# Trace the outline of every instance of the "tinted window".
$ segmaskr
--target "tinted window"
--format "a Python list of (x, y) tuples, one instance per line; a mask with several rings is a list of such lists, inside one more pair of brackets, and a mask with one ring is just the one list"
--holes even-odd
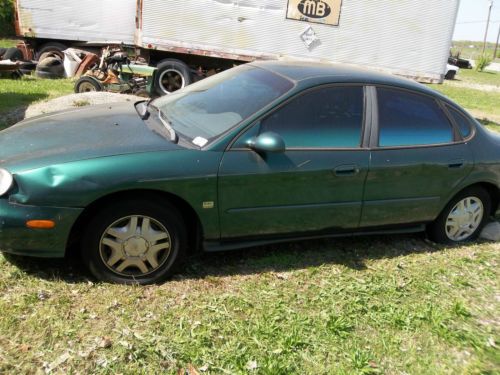
[(405, 91), (380, 88), (377, 91), (378, 95), (379, 113), (379, 145), (383, 147), (398, 146), (425, 145), (433, 144), (448, 143), (453, 141), (453, 132), (452, 127), (444, 113), (434, 99), (421, 95), (415, 94)]
[(448, 109), (455, 122), (458, 126), (461, 134), (463, 138), (465, 138), (469, 137), (472, 132), (472, 130), (470, 122), (467, 118), (458, 111), (449, 106), (447, 106)]
[(206, 142), (218, 136), (264, 107), (294, 87), (292, 82), (278, 75), (263, 69), (247, 65), (242, 65), (200, 81), (172, 94), (158, 98), (152, 103), (162, 111), (164, 116), (177, 133), (192, 139), (201, 137)]
[(360, 146), (363, 117), (363, 87), (330, 87), (315, 90), (302, 95), (294, 99), (283, 107), (262, 121), (260, 133), (271, 131), (278, 133), (283, 137), (287, 148), (351, 148)]

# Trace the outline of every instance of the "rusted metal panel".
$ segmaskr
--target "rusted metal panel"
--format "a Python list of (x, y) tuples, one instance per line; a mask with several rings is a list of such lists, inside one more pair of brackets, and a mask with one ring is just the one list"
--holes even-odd
[(122, 42), (132, 45), (134, 41), (136, 0), (50, 0), (17, 0), (17, 16), (20, 24), (17, 32), (19, 36), (54, 39), (103, 42)]
[(136, 41), (140, 46), (185, 53), (192, 53), (241, 59), (246, 61), (257, 58), (294, 58), (346, 63), (373, 67), (426, 81), (441, 81), (444, 74), (458, 8), (459, 0), (429, 0), (424, 3), (419, 0), (380, 1), (376, 0), (342, 0), (338, 26), (287, 19), (288, 0), (142, 0), (142, 29)]

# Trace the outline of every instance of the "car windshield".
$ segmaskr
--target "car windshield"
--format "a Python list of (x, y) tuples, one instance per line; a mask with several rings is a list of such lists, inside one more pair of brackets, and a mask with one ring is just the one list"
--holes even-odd
[(177, 134), (188, 138), (196, 145), (202, 147), (210, 141), (222, 134), (281, 96), (293, 87), (292, 82), (267, 70), (250, 65), (242, 65), (242, 66), (225, 71), (189, 86), (173, 94), (156, 99), (152, 104), (157, 107)]

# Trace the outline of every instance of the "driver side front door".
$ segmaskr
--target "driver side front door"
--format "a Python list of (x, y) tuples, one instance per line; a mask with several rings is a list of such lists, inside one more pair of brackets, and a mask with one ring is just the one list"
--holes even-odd
[[(369, 151), (361, 148), (364, 113), (364, 90), (362, 86), (329, 86), (310, 90), (293, 98), (256, 124), (240, 137), (224, 155), (220, 166), (218, 182), (221, 235), (223, 239), (278, 235), (303, 235), (307, 233), (319, 234), (352, 230), (358, 227), (361, 211), (363, 188), (369, 164)], [(283, 153), (258, 153), (246, 147), (246, 141), (265, 132), (275, 132), (284, 140), (286, 148)]]

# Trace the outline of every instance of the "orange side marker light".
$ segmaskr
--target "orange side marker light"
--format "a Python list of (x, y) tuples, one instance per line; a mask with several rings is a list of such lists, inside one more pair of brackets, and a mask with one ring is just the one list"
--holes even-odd
[(26, 222), (26, 226), (29, 228), (34, 229), (51, 229), (55, 227), (55, 222), (51, 220), (30, 220)]

